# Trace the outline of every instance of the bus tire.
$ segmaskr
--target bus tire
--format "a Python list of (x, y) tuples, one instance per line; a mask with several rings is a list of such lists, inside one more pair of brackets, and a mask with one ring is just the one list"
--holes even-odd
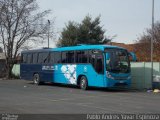
[(33, 79), (33, 83), (36, 85), (40, 85), (41, 84), (39, 74), (34, 74)]
[(88, 89), (88, 85), (87, 78), (84, 76), (83, 75), (80, 79), (80, 88), (83, 90), (87, 90)]

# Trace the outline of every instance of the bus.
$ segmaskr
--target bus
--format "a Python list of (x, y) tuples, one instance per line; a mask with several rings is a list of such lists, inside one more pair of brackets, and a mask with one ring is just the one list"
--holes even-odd
[(127, 50), (123, 48), (115, 46), (103, 45), (79, 45), (75, 46), (67, 47), (54, 48), (34, 50), (22, 51), (21, 54), (22, 58), (22, 62), (20, 65), (20, 75), (21, 79), (28, 80), (33, 80), (34, 84), (39, 85), (46, 82), (58, 83), (76, 85), (80, 87), (81, 89), (85, 90), (89, 87), (101, 87), (105, 88), (124, 87), (130, 87), (131, 81), (131, 71), (129, 58), (129, 54)]

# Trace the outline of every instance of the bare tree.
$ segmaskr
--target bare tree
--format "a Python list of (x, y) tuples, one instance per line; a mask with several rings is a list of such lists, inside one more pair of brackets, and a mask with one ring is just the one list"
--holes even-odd
[(36, 2), (36, 0), (0, 0), (0, 43), (3, 47), (5, 54), (6, 58), (7, 74), (8, 76), (6, 77), (10, 78), (11, 76), (11, 70), (12, 68), (18, 52), (25, 44), (39, 42), (43, 40), (44, 40), (48, 31), (48, 26), (47, 19), (44, 23), (44, 17), (51, 12), (48, 10), (42, 12), (38, 12), (38, 6)]
[(153, 31), (151, 28), (146, 29), (146, 33), (145, 31), (137, 40), (137, 44), (136, 42), (135, 48), (136, 54), (140, 62), (141, 61), (150, 61), (151, 46), (150, 43), (151, 45), (152, 33), (153, 35), (154, 40), (153, 43), (153, 59), (154, 61), (158, 61), (159, 63), (160, 59), (160, 55), (159, 57), (160, 53), (160, 22), (156, 22), (158, 23), (155, 23)]

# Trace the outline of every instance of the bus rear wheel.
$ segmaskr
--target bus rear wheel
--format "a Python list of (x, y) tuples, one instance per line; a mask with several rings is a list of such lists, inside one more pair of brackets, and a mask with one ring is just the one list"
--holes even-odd
[(82, 76), (80, 80), (80, 88), (83, 90), (87, 90), (88, 86), (87, 79), (85, 76)]
[(41, 81), (40, 83), (40, 79), (39, 74), (34, 74), (33, 79), (33, 83), (36, 85), (40, 85)]

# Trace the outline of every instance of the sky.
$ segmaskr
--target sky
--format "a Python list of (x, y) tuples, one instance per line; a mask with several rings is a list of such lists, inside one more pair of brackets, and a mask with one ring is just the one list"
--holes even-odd
[[(108, 36), (112, 36), (117, 35), (117, 37), (113, 39), (114, 42), (118, 42), (127, 44), (134, 43), (140, 35), (142, 35), (146, 28), (151, 28), (152, 18), (152, 0), (37, 0), (38, 3), (41, 11), (49, 9), (53, 11), (52, 12), (48, 17), (47, 19), (51, 19), (55, 18), (55, 26), (54, 28), (57, 38), (54, 39), (58, 39), (59, 34), (68, 22), (69, 21), (74, 21), (80, 23), (84, 18), (88, 14), (92, 16), (92, 18), (96, 18), (97, 16), (101, 15), (101, 24), (106, 31), (105, 35)], [(155, 22), (160, 20), (160, 0), (155, 0), (155, 15), (154, 13)], [(53, 42), (51, 46), (55, 46)]]

